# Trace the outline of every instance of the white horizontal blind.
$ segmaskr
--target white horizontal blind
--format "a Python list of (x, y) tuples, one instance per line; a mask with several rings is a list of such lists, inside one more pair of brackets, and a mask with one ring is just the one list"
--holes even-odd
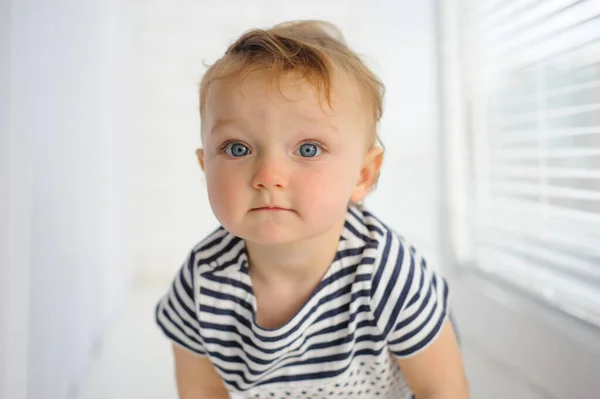
[(471, 193), (474, 206), (470, 220), (474, 252), (471, 265), (506, 281), (582, 319), (600, 326), (600, 0), (463, 0), (461, 4), (462, 36), (464, 40), (464, 64), (468, 72), (466, 79), (473, 189)]

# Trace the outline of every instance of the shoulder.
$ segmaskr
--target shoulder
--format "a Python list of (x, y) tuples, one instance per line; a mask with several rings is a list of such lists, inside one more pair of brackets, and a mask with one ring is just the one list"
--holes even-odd
[(403, 237), (392, 229), (383, 221), (372, 212), (363, 207), (354, 206), (349, 209), (348, 217), (346, 223), (346, 230), (352, 233), (353, 236), (358, 237), (368, 246), (375, 249), (378, 255), (379, 261), (376, 266), (390, 266), (389, 257), (398, 255), (403, 257), (405, 247), (413, 248), (406, 243)]
[(222, 269), (237, 263), (240, 257), (245, 251), (245, 245), (244, 240), (226, 231), (223, 227), (219, 227), (214, 231), (195, 245), (191, 250), (188, 255), (187, 263), (190, 270), (200, 274), (208, 273)]
[[(372, 311), (377, 320), (391, 311), (395, 313), (406, 305), (406, 299), (410, 297), (415, 286), (414, 282), (419, 279), (418, 271), (421, 262), (424, 262), (412, 244), (391, 228), (383, 221), (370, 211), (363, 208), (352, 209), (368, 231), (366, 239), (370, 240), (375, 252), (375, 256), (370, 275), (370, 295)], [(385, 310), (392, 305), (392, 309)]]
[[(348, 236), (355, 240), (359, 240), (369, 252), (362, 253), (370, 258), (369, 266), (371, 298), (375, 300), (381, 300), (380, 296), (386, 294), (385, 290), (381, 291), (382, 286), (391, 282), (397, 287), (411, 279), (411, 265), (416, 259), (416, 252), (413, 246), (406, 241), (402, 236), (393, 230), (383, 221), (370, 211), (362, 207), (353, 206), (349, 210), (348, 217), (346, 223), (346, 231)], [(354, 247), (359, 246), (355, 243)]]
[[(406, 239), (395, 232), (373, 214), (363, 209), (362, 213), (365, 226), (371, 226), (369, 238), (376, 243), (376, 257), (373, 263), (370, 275), (370, 310), (373, 318), (382, 333), (389, 341), (396, 353), (404, 353), (406, 345), (410, 345), (412, 341), (406, 338), (415, 335), (410, 331), (420, 331), (424, 334), (438, 330), (440, 321), (445, 317), (449, 294), (447, 281), (431, 267), (421, 253)], [(425, 326), (423, 319), (430, 323)]]

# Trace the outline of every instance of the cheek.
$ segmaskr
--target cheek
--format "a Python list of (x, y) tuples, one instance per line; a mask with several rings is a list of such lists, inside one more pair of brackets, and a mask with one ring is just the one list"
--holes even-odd
[(332, 163), (327, 165), (322, 165), (317, 170), (305, 171), (303, 177), (297, 181), (304, 182), (301, 190), (304, 194), (305, 198), (315, 203), (329, 202), (333, 204), (343, 204), (347, 202), (358, 179), (357, 174), (352, 168), (348, 168), (342, 165)]
[(232, 173), (228, 171), (227, 166), (216, 161), (207, 165), (205, 173), (207, 185), (207, 189), (211, 206), (216, 214), (221, 214), (225, 213), (224, 211), (230, 212), (231, 208), (234, 208), (236, 200), (240, 198), (240, 187), (243, 187), (242, 176), (238, 173)]

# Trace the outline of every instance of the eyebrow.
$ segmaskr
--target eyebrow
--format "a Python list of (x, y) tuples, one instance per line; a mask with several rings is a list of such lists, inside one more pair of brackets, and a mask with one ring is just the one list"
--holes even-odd
[(322, 119), (320, 118), (315, 118), (308, 116), (304, 115), (300, 118), (304, 121), (314, 126), (318, 126), (326, 130), (331, 130), (339, 134), (340, 130), (335, 124), (330, 124), (324, 125)]
[[(244, 119), (236, 118), (218, 118), (209, 132), (214, 133), (223, 127), (228, 126), (246, 127), (248, 125)], [(301, 118), (312, 125), (318, 126), (324, 130), (331, 131), (338, 134), (340, 133), (340, 129), (336, 125), (330, 124), (323, 126), (321, 125), (319, 120), (312, 118), (306, 117)]]
[(232, 125), (245, 126), (246, 124), (243, 119), (235, 118), (224, 118), (220, 119), (217, 119), (217, 120), (209, 132), (213, 133), (217, 130), (225, 126)]

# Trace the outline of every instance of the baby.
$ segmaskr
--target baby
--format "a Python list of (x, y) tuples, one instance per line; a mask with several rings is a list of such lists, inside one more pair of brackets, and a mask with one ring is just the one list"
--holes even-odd
[(200, 85), (201, 149), (197, 150), (198, 161), (205, 174), (211, 208), (221, 226), (192, 249), (168, 291), (156, 307), (156, 322), (173, 344), (178, 390), (182, 399), (253, 398), (468, 398), (468, 390), (456, 337), (448, 315), (448, 284), (432, 270), (416, 250), (360, 204), (377, 183), (384, 150), (378, 145), (377, 126), (382, 114), (383, 85), (348, 47), (335, 26), (324, 22), (305, 21), (281, 24), (267, 30), (252, 30), (241, 36), (205, 74)]

